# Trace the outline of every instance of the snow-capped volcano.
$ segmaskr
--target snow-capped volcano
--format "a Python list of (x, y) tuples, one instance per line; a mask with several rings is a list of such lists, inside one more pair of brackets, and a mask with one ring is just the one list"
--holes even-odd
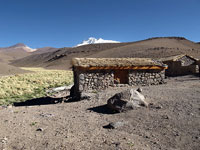
[(101, 38), (97, 39), (93, 37), (91, 37), (87, 40), (85, 40), (81, 43), (75, 46), (89, 45), (88, 44), (104, 43), (121, 43), (119, 41), (107, 40), (105, 40)]
[(16, 49), (20, 48), (28, 52), (33, 52), (37, 50), (38, 49), (33, 49), (22, 43), (19, 43), (17, 44), (9, 47), (7, 48)]

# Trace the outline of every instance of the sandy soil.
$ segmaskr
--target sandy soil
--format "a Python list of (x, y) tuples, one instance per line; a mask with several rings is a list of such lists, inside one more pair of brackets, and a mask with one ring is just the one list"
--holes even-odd
[[(70, 102), (55, 104), (35, 105), (35, 106), (31, 103), (26, 106), (16, 107), (0, 107), (0, 149), (11, 150), (69, 150), (74, 149), (89, 150), (87, 149), (97, 150), (108, 149), (112, 150), (141, 149), (148, 150), (150, 149), (155, 150), (159, 149), (164, 150), (197, 150), (200, 146), (200, 81), (198, 77), (188, 76), (172, 78), (167, 79), (167, 84), (156, 86), (151, 86), (143, 87), (143, 94), (147, 97), (147, 101), (153, 104), (148, 108), (140, 108), (124, 113), (119, 113), (113, 114), (109, 112), (105, 106), (107, 99), (115, 93), (124, 89), (122, 88), (117, 88), (104, 91), (97, 93), (96, 98), (89, 100), (85, 100), (77, 102)], [(114, 129), (107, 129), (102, 127), (112, 122), (116, 122), (117, 121), (127, 122), (124, 126)]]

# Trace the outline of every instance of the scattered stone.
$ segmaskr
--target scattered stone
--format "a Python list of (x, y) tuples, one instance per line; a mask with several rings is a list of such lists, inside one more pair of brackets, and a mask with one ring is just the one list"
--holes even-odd
[(168, 115), (163, 115), (162, 118), (165, 119), (169, 119)]
[(148, 104), (145, 100), (145, 97), (140, 93), (136, 90), (132, 89), (128, 90), (126, 90), (116, 94), (107, 101), (107, 106), (112, 110), (117, 112), (121, 112), (134, 109), (135, 107), (146, 106), (147, 108)]
[(8, 108), (13, 108), (13, 106), (12, 105), (8, 105), (7, 109)]
[(143, 91), (141, 90), (143, 89), (139, 88), (135, 91), (138, 91), (140, 93)]
[(40, 116), (45, 117), (53, 117), (54, 115), (50, 113), (41, 113)]
[(153, 108), (158, 109), (162, 109), (162, 106), (156, 106)]
[(150, 141), (154, 144), (158, 144), (158, 142), (156, 141)]
[(84, 100), (85, 99), (90, 100), (92, 97), (93, 95), (94, 97), (94, 93), (84, 92), (82, 92), (80, 96), (80, 100)]
[(3, 108), (7, 108), (9, 106), (5, 105), (0, 106)]
[(173, 135), (175, 136), (179, 136), (179, 132), (177, 131), (173, 131)]
[(149, 103), (149, 108), (157, 109), (161, 109), (164, 108), (160, 105), (156, 105), (153, 103)]
[(191, 113), (189, 114), (192, 116), (195, 114)]
[(117, 145), (116, 146), (116, 147), (120, 145), (122, 143), (118, 142), (114, 142), (113, 144)]
[(35, 130), (37, 131), (43, 131), (43, 129), (42, 128), (38, 128), (38, 129)]
[(7, 143), (8, 139), (7, 137), (3, 137), (5, 138), (1, 139), (1, 141), (3, 144)]
[(119, 147), (121, 143), (119, 142), (114, 142), (111, 144), (114, 144), (116, 148), (116, 150), (121, 150), (121, 148)]
[(110, 129), (115, 129), (123, 126), (127, 124), (129, 122), (125, 122), (119, 121), (117, 122), (112, 122), (107, 125), (103, 126), (103, 128)]
[(151, 138), (149, 136), (145, 135), (144, 138), (148, 138), (146, 139)]

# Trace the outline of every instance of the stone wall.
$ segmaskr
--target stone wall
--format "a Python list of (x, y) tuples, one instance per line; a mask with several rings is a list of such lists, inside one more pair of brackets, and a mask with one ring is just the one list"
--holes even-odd
[(118, 84), (114, 83), (114, 70), (83, 70), (85, 71), (76, 70), (74, 73), (74, 77), (75, 91), (81, 92), (86, 91), (96, 91), (105, 89), (109, 87), (122, 86), (144, 85), (153, 85), (160, 84), (164, 83), (165, 73), (165, 71), (155, 70), (129, 70), (128, 77), (128, 84)]
[(129, 85), (144, 85), (142, 86), (149, 85), (153, 85), (162, 84), (164, 83), (165, 75), (165, 71), (163, 70), (164, 71), (156, 70), (130, 70), (129, 73)]
[(112, 87), (114, 84), (114, 75), (113, 71), (105, 70), (92, 70), (94, 71), (89, 71), (81, 72), (78, 74), (79, 82), (79, 91), (86, 91), (91, 90), (89, 91), (96, 90), (100, 90), (108, 88), (110, 86)]

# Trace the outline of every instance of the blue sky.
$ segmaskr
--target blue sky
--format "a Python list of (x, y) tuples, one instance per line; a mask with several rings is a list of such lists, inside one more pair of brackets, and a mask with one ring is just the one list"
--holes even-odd
[(108, 40), (115, 40), (125, 42), (141, 40), (152, 37), (165, 36), (182, 36), (196, 42), (200, 41), (200, 0), (0, 0), (0, 47), (6, 47), (21, 42), (33, 48), (46, 47), (44, 46), (61, 47), (66, 47), (73, 46), (91, 37), (102, 38)]

